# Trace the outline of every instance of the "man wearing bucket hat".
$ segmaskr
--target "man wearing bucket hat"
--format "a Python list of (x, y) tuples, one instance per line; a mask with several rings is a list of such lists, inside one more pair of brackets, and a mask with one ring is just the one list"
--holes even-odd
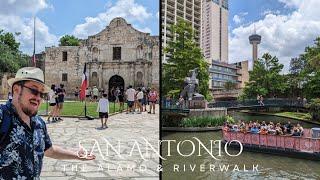
[(91, 154), (85, 154), (83, 148), (76, 152), (75, 152), (53, 145), (48, 134), (44, 120), (40, 117), (36, 115), (40, 106), (42, 99), (50, 89), (47, 85), (44, 84), (44, 76), (41, 69), (32, 67), (26, 67), (18, 70), (15, 77), (7, 81), (11, 88), (13, 96), (12, 103), (8, 102), (4, 105), (0, 105), (0, 179), (39, 179), (42, 166), (43, 156), (45, 156), (57, 159), (73, 159), (90, 160), (95, 159), (95, 156)]

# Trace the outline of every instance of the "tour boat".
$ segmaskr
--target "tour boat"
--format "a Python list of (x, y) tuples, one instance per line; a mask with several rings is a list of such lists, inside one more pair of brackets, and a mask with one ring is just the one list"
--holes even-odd
[[(272, 135), (268, 134), (266, 135), (247, 133), (227, 131), (223, 131), (223, 144), (228, 143), (229, 146), (234, 147), (238, 149), (240, 148), (240, 141), (244, 151), (258, 152), (272, 154), (294, 157), (299, 158), (303, 158), (313, 160), (320, 160), (320, 143), (319, 132), (320, 128), (314, 128), (312, 129), (304, 129), (304, 133), (303, 136), (297, 137), (281, 135)], [(316, 136), (313, 132), (319, 133)]]

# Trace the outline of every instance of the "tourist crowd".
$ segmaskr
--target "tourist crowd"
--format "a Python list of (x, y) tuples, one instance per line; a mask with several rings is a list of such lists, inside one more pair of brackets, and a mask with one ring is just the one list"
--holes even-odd
[[(99, 90), (96, 86), (90, 87), (87, 88), (85, 92), (86, 97), (86, 101), (93, 102), (98, 102), (99, 98), (103, 97), (103, 94), (107, 94), (107, 98), (110, 102), (114, 102), (118, 104), (120, 108), (120, 112), (124, 111), (124, 104), (126, 101), (127, 105), (127, 113), (133, 113), (135, 112), (139, 114), (147, 111), (147, 105), (149, 105), (149, 109), (148, 113), (151, 114), (151, 113), (155, 114), (155, 105), (158, 101), (159, 97), (159, 95), (155, 88), (151, 88), (141, 87), (133, 88), (131, 85), (124, 89), (121, 87), (112, 87), (109, 92), (107, 92), (102, 88)], [(80, 91), (77, 86), (74, 92), (75, 97), (77, 100), (80, 93)]]
[(238, 132), (247, 133), (260, 134), (264, 135), (268, 134), (275, 135), (296, 136), (302, 136), (304, 131), (302, 126), (298, 123), (299, 124), (293, 125), (289, 120), (286, 124), (276, 123), (276, 124), (271, 121), (267, 123), (263, 120), (260, 124), (258, 121), (254, 121), (256, 122), (251, 121), (247, 123), (241, 120), (236, 124), (231, 124), (226, 122), (224, 125), (223, 130), (226, 131)]

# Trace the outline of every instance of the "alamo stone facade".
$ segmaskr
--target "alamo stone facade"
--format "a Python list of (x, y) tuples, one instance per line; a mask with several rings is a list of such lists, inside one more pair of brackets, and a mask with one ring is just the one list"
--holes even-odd
[(89, 37), (81, 42), (81, 46), (70, 46), (48, 47), (45, 50), (45, 81), (47, 85), (56, 84), (64, 84), (68, 95), (72, 94), (75, 88), (81, 86), (82, 76), (85, 63), (87, 63), (87, 74), (90, 87), (95, 86), (108, 90), (114, 87), (120, 87), (125, 88), (131, 85), (135, 87), (155, 87), (159, 89), (159, 36), (152, 36), (148, 33), (141, 32), (135, 29), (122, 18), (114, 18), (106, 28), (97, 34)]

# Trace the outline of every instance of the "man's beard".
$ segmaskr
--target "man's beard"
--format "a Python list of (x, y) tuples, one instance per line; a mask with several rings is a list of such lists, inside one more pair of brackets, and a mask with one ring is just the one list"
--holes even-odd
[(21, 108), (24, 113), (30, 117), (35, 116), (36, 115), (38, 111), (35, 111), (33, 114), (31, 110), (26, 107), (23, 107)]
[(31, 117), (36, 115), (38, 111), (33, 112), (26, 106), (24, 106), (21, 99), (22, 94), (21, 92), (18, 98), (19, 104), (20, 102), (21, 109), (27, 116)]

